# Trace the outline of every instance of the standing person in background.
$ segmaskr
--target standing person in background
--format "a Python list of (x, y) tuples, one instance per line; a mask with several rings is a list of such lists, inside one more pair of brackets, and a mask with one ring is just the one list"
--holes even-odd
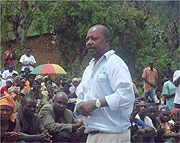
[(26, 49), (26, 54), (22, 55), (20, 59), (20, 62), (22, 67), (21, 71), (23, 74), (25, 69), (27, 66), (30, 70), (31, 72), (34, 68), (33, 67), (36, 63), (36, 61), (33, 55), (31, 55), (31, 49), (29, 48)]
[(171, 63), (169, 62), (165, 65), (167, 65), (167, 69), (165, 70), (164, 70), (163, 74), (164, 78), (164, 82), (169, 81), (167, 80), (171, 80), (172, 75), (173, 77), (174, 70), (171, 69)]
[(150, 98), (148, 97), (148, 102), (152, 103), (151, 102), (155, 103), (154, 102), (154, 98), (155, 92), (156, 83), (158, 79), (158, 73), (156, 69), (154, 67), (154, 62), (152, 61), (149, 62), (149, 67), (146, 67), (143, 72), (142, 77), (144, 81), (144, 87), (143, 85), (144, 90), (144, 94), (146, 97), (149, 96), (150, 96)]
[(78, 101), (76, 107), (78, 113), (83, 116), (83, 120), (85, 124), (85, 133), (89, 133), (88, 136), (87, 143), (96, 142), (96, 143), (105, 142), (111, 142), (115, 143), (124, 142), (130, 142), (130, 130), (129, 128), (131, 124), (129, 119), (133, 109), (133, 104), (135, 97), (133, 90), (133, 85), (131, 77), (129, 70), (127, 66), (121, 58), (117, 56), (113, 50), (110, 50), (110, 33), (108, 29), (103, 25), (94, 25), (88, 32), (86, 38), (86, 47), (88, 51), (89, 55), (93, 57), (89, 64), (86, 68), (83, 74), (82, 80), (76, 90), (76, 94), (78, 97)]
[(166, 81), (163, 86), (163, 93), (162, 93), (165, 98), (166, 102), (166, 105), (169, 107), (170, 111), (174, 108), (174, 102), (173, 104), (175, 96), (176, 87), (173, 83), (172, 80), (173, 80), (171, 76), (171, 80)]
[(180, 110), (180, 70), (176, 70), (173, 76), (173, 82), (176, 87), (175, 98), (174, 100), (175, 108), (179, 108)]
[(13, 49), (13, 45), (11, 44), (9, 44), (8, 48), (9, 49), (4, 52), (4, 59), (5, 63), (12, 64), (14, 67), (15, 65), (16, 53)]

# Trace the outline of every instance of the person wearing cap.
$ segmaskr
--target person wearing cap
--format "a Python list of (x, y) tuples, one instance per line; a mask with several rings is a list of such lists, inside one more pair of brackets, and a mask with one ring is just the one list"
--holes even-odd
[(8, 94), (4, 95), (6, 96), (0, 97), (0, 109), (1, 113), (0, 111), (1, 117), (1, 126), (0, 130), (1, 142), (16, 142), (20, 135), (18, 132), (19, 128), (19, 125), (16, 119), (13, 114), (15, 110), (16, 106), (16, 105), (12, 97)]
[(83, 118), (85, 125), (85, 132), (88, 133), (87, 143), (96, 142), (96, 143), (105, 142), (112, 142), (116, 143), (121, 142), (130, 142), (130, 128), (131, 124), (129, 119), (132, 112), (134, 103), (135, 97), (133, 90), (133, 85), (131, 76), (128, 68), (124, 61), (120, 57), (115, 54), (116, 51), (110, 50), (110, 32), (106, 26), (102, 25), (96, 25), (90, 28), (86, 36), (86, 46), (89, 55), (93, 57), (89, 64), (86, 68), (83, 74), (82, 80), (76, 90), (76, 94), (78, 98), (76, 106), (77, 111)]
[(6, 80), (6, 86), (3, 86), (1, 89), (1, 96), (3, 96), (8, 93), (8, 89), (12, 86), (13, 86), (13, 80), (10, 78)]
[(73, 78), (71, 85), (71, 87), (69, 89), (70, 93), (73, 94), (75, 93), (76, 89), (79, 84), (79, 78)]
[(167, 80), (171, 80), (172, 75), (173, 77), (174, 70), (171, 69), (171, 63), (169, 62), (165, 65), (167, 65), (167, 69), (165, 70), (164, 70), (163, 74), (164, 78), (164, 82), (169, 81)]
[(172, 129), (171, 130), (176, 132), (176, 133), (180, 132), (180, 109), (176, 108), (173, 108), (171, 111), (172, 120), (174, 121), (174, 125)]
[(8, 77), (12, 77), (13, 74), (17, 74), (18, 76), (18, 72), (14, 70), (13, 69), (13, 65), (9, 64), (9, 69), (4, 71), (2, 75), (3, 79), (7, 80)]

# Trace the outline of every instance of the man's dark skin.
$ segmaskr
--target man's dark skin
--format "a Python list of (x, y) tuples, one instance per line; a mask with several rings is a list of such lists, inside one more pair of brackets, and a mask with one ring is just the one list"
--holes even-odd
[[(108, 50), (109, 52), (110, 46), (110, 41), (109, 37), (107, 37), (103, 34), (104, 32), (104, 27), (102, 25), (98, 25), (93, 27), (88, 31), (86, 38), (86, 47), (90, 56), (94, 57), (95, 61), (95, 64)], [(96, 100), (89, 100), (85, 102), (83, 101), (77, 104), (77, 109), (80, 114), (87, 117), (87, 116), (91, 115), (91, 112), (95, 110), (97, 107), (95, 106)], [(105, 98), (101, 98), (100, 100), (99, 98), (101, 105), (101, 107), (109, 107)]]
[[(19, 140), (27, 141), (31, 142), (34, 141), (47, 142), (51, 142), (51, 138), (50, 140), (51, 136), (48, 133), (48, 131), (44, 129), (45, 128), (41, 125), (40, 124), (39, 129), (40, 134), (32, 135), (27, 134), (22, 132), (19, 132), (21, 136), (20, 136)], [(34, 115), (36, 108), (36, 102), (35, 98), (31, 99), (33, 98), (26, 98), (26, 96), (22, 104), (22, 108), (24, 116), (24, 117), (27, 122), (31, 120), (33, 115)]]
[[(63, 92), (58, 92), (53, 100), (53, 107), (55, 114), (56, 118), (55, 116), (56, 119), (54, 120), (57, 121), (61, 115), (63, 115), (64, 110), (67, 108), (68, 99), (67, 95), (62, 93)], [(74, 124), (72, 124), (72, 129), (75, 130), (82, 126), (83, 122), (82, 124), (82, 120), (81, 122)]]
[[(144, 78), (143, 78), (145, 82), (149, 84), (150, 86), (151, 84), (151, 87), (155, 88), (157, 86), (155, 85), (154, 85), (146, 79)], [(154, 62), (152, 61), (149, 62), (150, 70), (153, 70), (154, 64)]]

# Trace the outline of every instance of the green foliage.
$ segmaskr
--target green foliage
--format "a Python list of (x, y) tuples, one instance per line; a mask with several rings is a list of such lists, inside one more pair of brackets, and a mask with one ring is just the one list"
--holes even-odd
[[(3, 1), (2, 4), (2, 36), (3, 41), (7, 41), (16, 37), (16, 40), (21, 37), (24, 31), (28, 30), (25, 36), (30, 35), (46, 33), (55, 33), (55, 40), (60, 53), (60, 61), (63, 61), (64, 65), (62, 65), (68, 73), (68, 77), (81, 76), (84, 69), (91, 58), (86, 59), (87, 51), (85, 47), (85, 40), (86, 34), (90, 27), (97, 24), (102, 24), (107, 26), (111, 32), (111, 48), (115, 50), (116, 52), (128, 65), (132, 74), (133, 80), (136, 81), (138, 88), (141, 89), (143, 82), (141, 78), (143, 69), (148, 66), (149, 60), (154, 60), (156, 69), (158, 69), (160, 81), (162, 80), (162, 73), (166, 66), (166, 62), (171, 62), (174, 69), (178, 68), (180, 61), (179, 54), (180, 48), (177, 44), (179, 40), (179, 29), (176, 24), (172, 24), (174, 20), (178, 20), (178, 2), (155, 2), (137, 1), (131, 2), (123, 1), (119, 2), (111, 1), (54, 1), (48, 0), (44, 1), (29, 2), (23, 1)], [(158, 82), (158, 87), (162, 88), (162, 83)], [(22, 23), (29, 26), (28, 28), (23, 27)], [(169, 6), (175, 11), (170, 11)], [(171, 23), (171, 28), (167, 28)], [(15, 26), (14, 22), (16, 22), (16, 28)]]

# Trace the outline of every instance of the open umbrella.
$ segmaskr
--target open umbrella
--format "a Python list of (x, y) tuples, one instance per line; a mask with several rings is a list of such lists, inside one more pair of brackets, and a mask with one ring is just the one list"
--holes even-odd
[(42, 64), (44, 65), (40, 65), (35, 68), (31, 71), (31, 74), (47, 74), (56, 76), (59, 75), (66, 75), (67, 74), (64, 69), (60, 66), (56, 64)]

